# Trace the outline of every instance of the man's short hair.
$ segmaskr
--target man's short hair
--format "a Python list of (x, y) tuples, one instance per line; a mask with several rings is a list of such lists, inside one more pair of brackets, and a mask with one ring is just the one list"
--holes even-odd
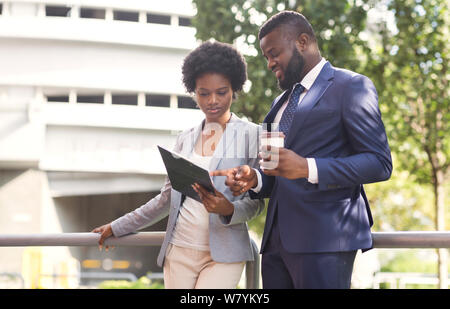
[(259, 31), (258, 38), (260, 40), (269, 33), (281, 26), (285, 26), (289, 27), (289, 29), (296, 37), (302, 33), (307, 33), (315, 42), (316, 39), (313, 28), (305, 16), (300, 13), (293, 11), (282, 11), (268, 19), (262, 26)]

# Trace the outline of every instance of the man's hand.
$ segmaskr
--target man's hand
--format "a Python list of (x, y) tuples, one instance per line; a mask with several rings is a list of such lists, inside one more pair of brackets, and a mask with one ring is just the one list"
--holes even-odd
[[(281, 148), (269, 146), (260, 153), (260, 157), (263, 159), (260, 162), (261, 169), (266, 175), (271, 176), (279, 176), (284, 177), (289, 179), (308, 178), (309, 173), (307, 160), (297, 154), (293, 151), (285, 148)], [(266, 166), (275, 168), (264, 168)]]
[(238, 196), (257, 186), (258, 179), (256, 173), (253, 168), (247, 165), (244, 165), (230, 169), (218, 170), (210, 172), (210, 176), (227, 176), (225, 183), (230, 189), (234, 196)]
[(224, 216), (228, 216), (233, 214), (234, 210), (234, 206), (222, 193), (218, 191), (214, 188), (214, 194), (208, 191), (202, 186), (196, 183), (191, 187), (198, 193), (203, 204), (206, 209), (209, 213), (216, 213)]

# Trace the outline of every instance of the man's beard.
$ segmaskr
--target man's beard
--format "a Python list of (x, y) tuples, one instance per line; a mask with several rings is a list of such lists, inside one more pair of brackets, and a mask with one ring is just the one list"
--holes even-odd
[(278, 85), (281, 90), (286, 90), (292, 88), (294, 84), (300, 82), (300, 77), (304, 67), (305, 63), (304, 58), (300, 54), (294, 46), (293, 53), (284, 73), (284, 80), (278, 80)]

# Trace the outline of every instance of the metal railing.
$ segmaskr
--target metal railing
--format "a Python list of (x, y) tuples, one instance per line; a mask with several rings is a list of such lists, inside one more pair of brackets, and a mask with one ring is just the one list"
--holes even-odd
[[(450, 232), (419, 231), (404, 231), (400, 232), (376, 232), (372, 233), (373, 243), (373, 248), (450, 248)], [(59, 234), (0, 234), (0, 247), (48, 246), (97, 246), (100, 235), (95, 233), (61, 233)], [(164, 238), (165, 232), (141, 232), (120, 237), (111, 237), (106, 240), (104, 246), (160, 246)], [(260, 260), (258, 247), (255, 242), (251, 240), (255, 260), (246, 262), (246, 288), (251, 289), (255, 289), (259, 288), (260, 274), (259, 270), (260, 266)]]
[[(450, 248), (450, 231), (441, 232), (431, 231), (403, 231), (399, 232), (372, 232), (373, 248)], [(44, 246), (97, 246), (100, 235), (96, 233), (59, 233), (57, 234), (0, 234), (0, 247)], [(113, 237), (107, 238), (104, 245), (115, 246), (160, 246), (166, 232), (138, 232), (140, 233), (131, 234), (117, 238)], [(256, 244), (253, 241), (253, 250), (258, 252)]]
[[(389, 284), (389, 289), (403, 289), (407, 288), (407, 285), (416, 285), (439, 286), (439, 279), (437, 275), (433, 274), (421, 273), (399, 272), (378, 272), (374, 274), (372, 286), (373, 289), (379, 289), (381, 283), (385, 283)], [(448, 282), (450, 282), (450, 277), (448, 277)]]
[[(15, 247), (38, 246), (98, 246), (98, 242), (100, 235), (96, 233), (60, 233), (58, 234), (0, 234), (0, 247)], [(110, 237), (105, 240), (104, 246), (161, 246), (166, 232), (138, 232), (140, 233), (131, 234), (120, 237)], [(246, 262), (246, 289), (259, 289), (259, 274), (260, 260), (258, 247), (255, 242), (251, 240), (252, 249), (255, 260)]]
[(450, 231), (441, 232), (433, 231), (400, 231), (398, 232), (376, 232), (372, 233), (373, 243), (373, 248), (450, 248)]

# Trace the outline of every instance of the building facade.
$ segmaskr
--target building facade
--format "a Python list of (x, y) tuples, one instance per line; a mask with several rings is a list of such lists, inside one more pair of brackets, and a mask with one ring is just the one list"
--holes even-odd
[[(165, 170), (156, 145), (172, 148), (177, 133), (200, 122), (203, 117), (190, 96), (186, 93), (181, 81), (181, 67), (184, 56), (197, 45), (194, 28), (189, 25), (196, 12), (190, 0), (159, 1), (155, 0), (136, 1), (102, 0), (0, 0), (0, 233), (42, 233), (87, 232), (140, 206), (159, 192), (165, 176)], [(39, 248), (0, 248), (0, 273), (19, 274), (24, 279), (26, 287), (75, 287), (83, 274), (120, 273), (132, 273), (138, 277), (150, 272), (161, 272), (156, 265), (156, 256), (159, 248), (117, 248), (107, 253), (96, 248), (60, 248), (43, 247)], [(146, 230), (165, 230), (164, 221)]]

